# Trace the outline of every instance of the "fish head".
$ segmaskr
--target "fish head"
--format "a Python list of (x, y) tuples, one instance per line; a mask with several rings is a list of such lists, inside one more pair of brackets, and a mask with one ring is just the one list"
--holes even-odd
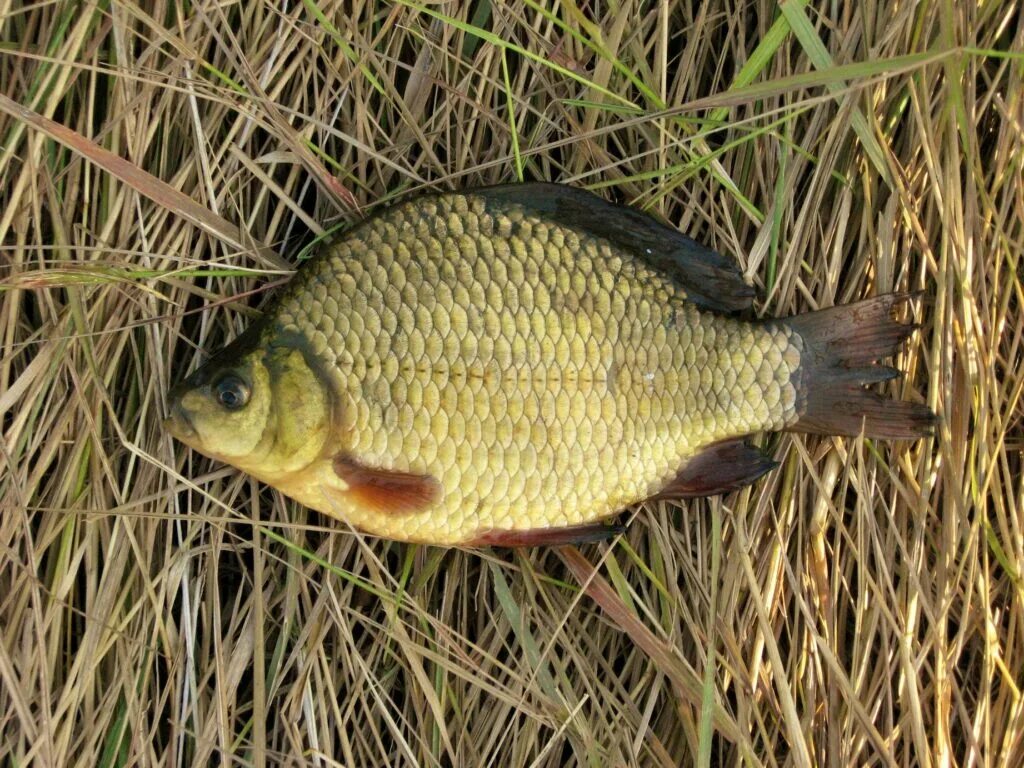
[(326, 381), (309, 361), (301, 346), (273, 339), (261, 339), (257, 331), (245, 333), (174, 387), (169, 394), (169, 415), (164, 426), (177, 439), (204, 454), (235, 466), (261, 479), (272, 483), (305, 468), (324, 455), (331, 431), (331, 397)]

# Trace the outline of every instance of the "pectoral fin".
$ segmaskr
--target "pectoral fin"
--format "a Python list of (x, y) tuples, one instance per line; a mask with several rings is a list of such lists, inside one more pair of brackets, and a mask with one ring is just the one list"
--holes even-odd
[(686, 462), (677, 476), (651, 499), (674, 499), (716, 495), (742, 488), (778, 465), (760, 450), (745, 443), (743, 439), (735, 439), (712, 444)]
[(441, 484), (433, 476), (368, 467), (343, 454), (335, 457), (333, 461), (333, 472), (349, 486), (347, 493), (355, 504), (388, 516), (413, 514), (424, 511), (439, 500), (441, 493)]

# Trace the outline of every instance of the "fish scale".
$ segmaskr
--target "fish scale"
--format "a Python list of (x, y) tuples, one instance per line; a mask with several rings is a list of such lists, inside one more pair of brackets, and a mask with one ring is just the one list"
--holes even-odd
[[(295, 280), (278, 307), (277, 326), (308, 337), (325, 370), (333, 371), (350, 452), (371, 465), (433, 476), (444, 490), (437, 509), (385, 520), (374, 514), (346, 513), (354, 525), (389, 536), (437, 541), (463, 539), (480, 530), (567, 526), (593, 519), (597, 513), (647, 496), (675, 474), (688, 451), (734, 433), (780, 428), (795, 419), (795, 389), (791, 380), (800, 358), (784, 328), (752, 325), (695, 311), (680, 289), (608, 243), (558, 226), (533, 223), (520, 210), (492, 215), (481, 197), (443, 194), (424, 206), (399, 205), (334, 246), (312, 271)], [(733, 360), (752, 370), (740, 387)], [(751, 366), (750, 349), (767, 349), (760, 366)], [(394, 328), (389, 345), (368, 330)], [(405, 320), (393, 297), (401, 291)], [(387, 274), (387, 280), (371, 279), (374, 270)]]
[(750, 307), (753, 294), (733, 262), (643, 215), (566, 186), (529, 184), (424, 196), (398, 204), (364, 222), (303, 265), (260, 320), (172, 391), (168, 429), (196, 449), (241, 468), (308, 506), (372, 534), (436, 544), (538, 544), (597, 538), (615, 530), (597, 522), (640, 500), (718, 494), (749, 484), (774, 464), (744, 441), (745, 436), (767, 429), (914, 439), (930, 432), (933, 416), (922, 404), (884, 399), (866, 386), (892, 378), (897, 371), (873, 362), (892, 354), (912, 329), (891, 316), (907, 296), (891, 295), (780, 320), (748, 322), (734, 314)]

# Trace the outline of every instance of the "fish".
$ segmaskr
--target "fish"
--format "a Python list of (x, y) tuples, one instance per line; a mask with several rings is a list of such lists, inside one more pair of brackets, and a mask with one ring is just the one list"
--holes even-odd
[(565, 184), (525, 183), (412, 196), (363, 221), (305, 262), (271, 300), (260, 318), (169, 392), (166, 428), (175, 438), (205, 455), (227, 463), (353, 530), (385, 538), (443, 546), (538, 546), (607, 539), (623, 529), (608, 522), (638, 502), (720, 495), (749, 485), (778, 464), (749, 441), (754, 434), (777, 431), (904, 440), (932, 435), (934, 415), (924, 403), (886, 398), (870, 387), (901, 375), (882, 360), (895, 354), (916, 326), (895, 319), (913, 295), (889, 294), (781, 319), (752, 317), (754, 292), (735, 262), (644, 213)]

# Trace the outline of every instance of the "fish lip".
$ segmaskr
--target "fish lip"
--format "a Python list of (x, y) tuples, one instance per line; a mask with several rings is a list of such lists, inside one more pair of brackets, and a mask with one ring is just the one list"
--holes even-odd
[(198, 434), (187, 411), (183, 408), (180, 399), (175, 397), (172, 402), (170, 415), (163, 420), (163, 428), (174, 437), (183, 442), (190, 443), (194, 441)]

